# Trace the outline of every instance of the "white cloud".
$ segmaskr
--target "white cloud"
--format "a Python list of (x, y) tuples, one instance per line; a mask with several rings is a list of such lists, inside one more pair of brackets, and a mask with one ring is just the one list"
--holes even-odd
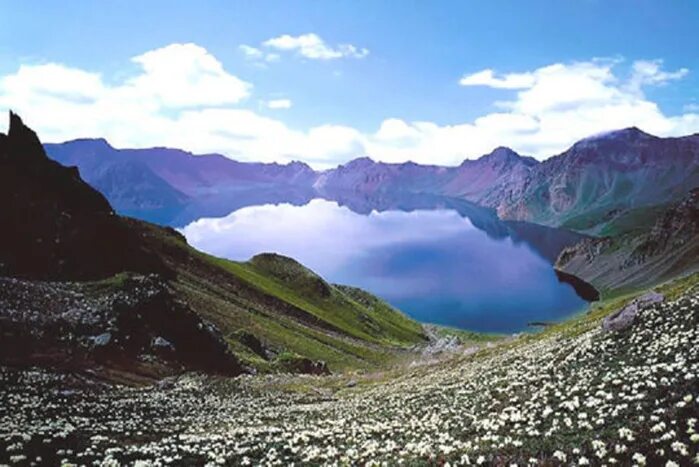
[(503, 89), (519, 89), (531, 87), (534, 83), (534, 76), (530, 73), (513, 73), (505, 75), (501, 78), (495, 77), (495, 72), (491, 69), (486, 69), (472, 74), (465, 75), (460, 79), (459, 84), (463, 86), (484, 86)]
[(321, 38), (317, 34), (311, 33), (296, 36), (292, 36), (287, 34), (277, 37), (269, 39), (263, 43), (263, 46), (282, 51), (295, 51), (305, 58), (317, 60), (327, 60), (343, 58), (364, 58), (369, 54), (369, 50), (365, 48), (360, 48), (350, 44), (340, 44), (334, 47), (330, 46)]
[(270, 109), (288, 109), (292, 107), (292, 101), (289, 99), (273, 99), (266, 102), (266, 106)]
[(255, 47), (243, 44), (239, 46), (239, 48), (243, 53), (245, 55), (248, 57), (255, 59), (260, 58), (262, 58), (263, 54), (263, 52), (259, 49)]
[[(465, 76), (466, 85), (479, 85), (518, 90), (512, 99), (496, 102), (497, 112), (487, 114), (467, 123), (443, 126), (404, 122), (409, 128), (420, 132), (419, 136), (412, 135), (416, 143), (407, 148), (384, 150), (384, 154), (392, 160), (400, 160), (410, 155), (426, 162), (431, 160), (458, 163), (461, 159), (473, 157), (488, 151), (498, 145), (507, 145), (521, 152), (542, 158), (562, 151), (578, 140), (596, 133), (635, 125), (650, 133), (667, 136), (688, 134), (699, 131), (699, 115), (690, 106), (685, 108), (685, 114), (671, 116), (664, 114), (656, 103), (646, 99), (643, 90), (646, 86), (661, 85), (686, 76), (689, 70), (664, 71), (661, 61), (639, 61), (632, 63), (630, 76), (625, 79), (616, 71), (621, 61), (596, 59), (586, 62), (559, 63), (520, 73), (512, 73), (497, 77), (489, 70)], [(441, 148), (438, 158), (431, 155), (433, 148)], [(374, 140), (381, 139), (381, 129)]]
[[(362, 151), (354, 142), (361, 136), (356, 130), (338, 125), (324, 125), (304, 131), (291, 130), (281, 121), (261, 116), (250, 110), (234, 107), (249, 95), (252, 86), (226, 71), (218, 60), (201, 47), (191, 44), (175, 44), (138, 55), (132, 60), (142, 68), (137, 74), (112, 84), (98, 74), (59, 64), (23, 65), (14, 73), (0, 77), (0, 109), (12, 109), (20, 113), (28, 124), (36, 129), (44, 141), (57, 142), (83, 137), (104, 137), (117, 147), (171, 146), (199, 153), (218, 152), (237, 159), (283, 162), (301, 158), (323, 165), (330, 164), (335, 158), (344, 159)], [(273, 108), (288, 108), (293, 104), (287, 99), (277, 99), (266, 103)]]
[(157, 100), (159, 105), (166, 107), (183, 107), (207, 105), (213, 106), (236, 103), (249, 95), (251, 85), (226, 72), (220, 62), (205, 49), (197, 45), (190, 43), (186, 44), (172, 44), (165, 47), (147, 52), (131, 59), (143, 67), (143, 73), (126, 82), (125, 90), (132, 92), (137, 96)]
[[(204, 49), (193, 44), (175, 44), (138, 55), (132, 60), (141, 67), (136, 74), (119, 80), (90, 71), (54, 63), (20, 66), (15, 72), (0, 77), (0, 110), (13, 108), (47, 141), (57, 142), (80, 137), (104, 137), (117, 147), (171, 146), (198, 153), (217, 152), (239, 160), (287, 162), (296, 159), (304, 160), (319, 168), (331, 166), (366, 154), (377, 160), (392, 162), (412, 161), (431, 164), (459, 164), (463, 159), (476, 157), (504, 144), (522, 153), (543, 157), (558, 153), (576, 141), (593, 134), (634, 125), (657, 135), (679, 135), (699, 132), (699, 113), (693, 101), (688, 102), (682, 113), (668, 115), (644, 95), (645, 88), (670, 83), (687, 75), (687, 70), (665, 71), (659, 61), (634, 62), (628, 75), (620, 74), (618, 61), (593, 60), (587, 62), (561, 63), (492, 78), (513, 88), (510, 98), (496, 103), (495, 110), (472, 120), (443, 125), (427, 121), (407, 121), (398, 116), (386, 119), (372, 132), (362, 132), (352, 127), (331, 122), (302, 130), (292, 129), (279, 118), (270, 118), (240, 107), (252, 90), (252, 85), (231, 74), (218, 60)], [(268, 107), (284, 108), (293, 104), (281, 98), (261, 102)]]
[(680, 79), (686, 76), (690, 71), (686, 68), (682, 68), (673, 72), (667, 72), (662, 70), (662, 60), (640, 60), (633, 63), (632, 74), (629, 85), (630, 89), (636, 91), (640, 91), (641, 87), (645, 85), (663, 85), (671, 81)]
[(238, 47), (247, 59), (257, 62), (273, 62), (279, 60), (280, 56), (279, 54), (264, 51), (258, 48), (249, 45), (243, 44)]

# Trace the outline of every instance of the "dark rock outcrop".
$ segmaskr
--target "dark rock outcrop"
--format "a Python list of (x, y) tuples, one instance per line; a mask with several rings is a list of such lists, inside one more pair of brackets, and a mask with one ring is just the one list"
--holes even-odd
[(555, 273), (559, 281), (571, 285), (574, 289), (578, 296), (589, 302), (596, 301), (600, 299), (599, 291), (593, 286), (585, 281), (571, 274), (555, 269)]
[(3, 227), (0, 240), (4, 246), (0, 251), (0, 274), (26, 278), (74, 280), (102, 278), (123, 271), (166, 273), (164, 267), (156, 256), (143, 249), (138, 235), (132, 231), (116, 216), (104, 196), (81, 180), (77, 168), (64, 166), (47, 158), (39, 139), (33, 131), (24, 125), (19, 116), (10, 112), (10, 125), (8, 135), (0, 138), (0, 223)]

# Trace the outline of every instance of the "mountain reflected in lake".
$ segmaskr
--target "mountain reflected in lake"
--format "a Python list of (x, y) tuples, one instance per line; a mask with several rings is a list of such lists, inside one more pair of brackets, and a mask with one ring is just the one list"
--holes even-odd
[(368, 210), (362, 213), (332, 201), (316, 199), (302, 206), (287, 204), (244, 207), (222, 218), (202, 218), (181, 229), (193, 246), (215, 255), (235, 260), (246, 260), (260, 252), (274, 252), (293, 257), (330, 281), (360, 287), (375, 293), (417, 320), (485, 332), (516, 332), (525, 330), (530, 322), (560, 320), (581, 309), (586, 303), (577, 296), (571, 286), (559, 282), (550, 263), (564, 246), (578, 240), (572, 233), (521, 223), (505, 223), (493, 216), (464, 213), (463, 209), (446, 204), (435, 208)]

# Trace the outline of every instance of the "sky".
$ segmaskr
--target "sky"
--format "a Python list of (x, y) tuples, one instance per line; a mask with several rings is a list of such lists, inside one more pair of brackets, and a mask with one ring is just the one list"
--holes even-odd
[(218, 152), (237, 160), (287, 163), (299, 159), (319, 168), (330, 167), (363, 155), (381, 161), (455, 165), (504, 145), (541, 160), (561, 152), (582, 137), (634, 125), (655, 135), (668, 136), (699, 133), (699, 2), (692, 0), (598, 0), (344, 1), (102, 1), (0, 1), (0, 113), (13, 108), (48, 143), (83, 137), (103, 137), (116, 147), (172, 146), (198, 153)]

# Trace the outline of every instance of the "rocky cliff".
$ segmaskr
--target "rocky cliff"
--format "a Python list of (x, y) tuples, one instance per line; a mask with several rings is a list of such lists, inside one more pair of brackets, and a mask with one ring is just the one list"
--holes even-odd
[(556, 268), (579, 277), (603, 290), (624, 289), (637, 289), (683, 274), (695, 271), (698, 267), (697, 260), (699, 256), (699, 189), (693, 189), (685, 198), (668, 209), (658, 219), (650, 230), (639, 234), (634, 233), (612, 238), (591, 238), (563, 250), (556, 263)]

